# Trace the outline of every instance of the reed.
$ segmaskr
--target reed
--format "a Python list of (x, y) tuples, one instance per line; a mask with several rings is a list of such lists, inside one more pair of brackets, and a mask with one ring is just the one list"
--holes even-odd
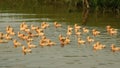
[[(67, 6), (68, 10), (69, 8), (72, 9), (78, 9), (83, 8), (83, 0), (0, 0), (0, 8), (15, 8), (19, 9), (20, 8), (39, 8), (41, 6), (45, 5), (50, 6), (48, 5), (56, 6), (60, 7), (58, 6), (64, 6), (62, 5)], [(89, 5), (91, 9), (95, 9), (95, 10), (97, 9), (101, 10), (102, 8), (103, 11), (108, 10), (112, 11), (111, 10), (119, 11), (120, 9), (120, 0), (87, 0)]]

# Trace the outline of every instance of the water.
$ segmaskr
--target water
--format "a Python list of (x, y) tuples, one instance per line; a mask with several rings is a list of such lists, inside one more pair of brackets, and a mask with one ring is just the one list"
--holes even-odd
[[(76, 24), (77, 22), (80, 26), (81, 25), (82, 19), (82, 13), (80, 12), (81, 13), (74, 12), (74, 13), (54, 12), (47, 12), (36, 13), (32, 12), (32, 13), (14, 10), (4, 10), (0, 11), (0, 32), (6, 33), (5, 32), (5, 28), (9, 25), (14, 28), (15, 32), (19, 31), (19, 26), (24, 20), (29, 26), (32, 24), (37, 25), (35, 26), (40, 26), (40, 24), (44, 21), (45, 21), (50, 24), (50, 27), (45, 30), (45, 33), (48, 38), (57, 43), (56, 46), (50, 47), (45, 47), (43, 48), (39, 47), (39, 46), (39, 42), (40, 38), (34, 38), (34, 39), (33, 43), (38, 46), (37, 48), (32, 49), (32, 53), (31, 54), (23, 55), (21, 51), (21, 47), (15, 48), (14, 49), (12, 41), (7, 42), (9, 43), (0, 44), (0, 68), (74, 68), (72, 67), (78, 68), (82, 67), (83, 68), (118, 68), (120, 65), (119, 66), (120, 60), (120, 52), (114, 52), (116, 53), (111, 52), (110, 47), (110, 46), (113, 42), (116, 46), (120, 46), (120, 29), (119, 24), (120, 26), (120, 19), (115, 16), (109, 15), (109, 14), (104, 16), (104, 15), (97, 16), (92, 14), (89, 14), (86, 25), (82, 25), (82, 27), (86, 27), (91, 30), (90, 31), (94, 28), (100, 31), (102, 33), (98, 36), (93, 38), (97, 41), (100, 41), (101, 43), (106, 45), (106, 48), (102, 50), (94, 51), (93, 52), (92, 46), (94, 43), (82, 45), (81, 45), (79, 49), (77, 42), (77, 39), (74, 34), (70, 37), (71, 41), (71, 43), (63, 48), (61, 47), (59, 42), (58, 39), (58, 35), (61, 34), (65, 35), (67, 27), (67, 25), (69, 25), (73, 26), (75, 22)], [(118, 29), (118, 35), (112, 36), (110, 36), (106, 33), (105, 26), (109, 24), (113, 27)], [(55, 29), (53, 26), (53, 22), (56, 21), (57, 21), (63, 25), (62, 28)], [(90, 32), (89, 34), (83, 34), (82, 37), (83, 40), (86, 40), (86, 37), (89, 35), (93, 37)], [(25, 41), (20, 40), (21, 43), (22, 41), (22, 44), (27, 45)], [(16, 35), (14, 38), (14, 39), (18, 39)]]

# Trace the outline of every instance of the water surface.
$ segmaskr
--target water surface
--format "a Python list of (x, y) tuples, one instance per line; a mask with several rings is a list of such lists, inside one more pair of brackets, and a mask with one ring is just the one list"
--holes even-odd
[[(37, 48), (33, 49), (31, 54), (28, 54), (24, 56), (21, 51), (21, 47), (17, 48), (14, 48), (13, 45), (12, 41), (8, 41), (10, 42), (4, 44), (0, 44), (0, 68), (74, 68), (72, 67), (78, 68), (82, 67), (83, 68), (116, 68), (120, 67), (119, 62), (120, 64), (120, 52), (114, 52), (116, 53), (111, 52), (110, 47), (110, 46), (113, 42), (116, 46), (120, 46), (120, 26), (119, 28), (120, 23), (120, 19), (114, 15), (106, 14), (107, 15), (100, 14), (102, 15), (95, 15), (95, 13), (90, 13), (87, 20), (86, 25), (81, 25), (82, 23), (82, 12), (75, 12), (71, 13), (63, 12), (48, 12), (50, 11), (43, 13), (45, 12), (40, 12), (36, 13), (32, 12), (26, 12), (15, 10), (1, 10), (0, 13), (0, 32), (6, 33), (5, 30), (5, 28), (9, 25), (14, 28), (15, 32), (19, 31), (19, 26), (24, 20), (29, 26), (32, 24), (37, 25), (35, 26), (40, 26), (40, 24), (44, 21), (50, 24), (50, 27), (45, 30), (45, 32), (46, 36), (57, 43), (56, 46), (50, 47), (45, 47), (43, 48), (39, 47), (39, 42), (40, 38), (34, 38), (34, 39), (33, 43), (38, 46)], [(82, 35), (82, 39), (85, 40), (88, 35), (92, 37), (97, 41), (100, 41), (101, 43), (106, 45), (106, 48), (102, 50), (97, 51), (93, 51), (92, 46), (94, 43), (82, 45), (80, 48), (78, 48), (77, 39), (74, 34), (70, 37), (71, 41), (71, 43), (63, 48), (59, 46), (61, 45), (60, 44), (58, 40), (58, 35), (61, 34), (65, 35), (66, 33), (67, 25), (69, 25), (73, 26), (76, 23), (82, 26), (82, 27), (86, 27), (91, 30), (90, 31), (94, 28), (100, 31), (101, 32), (100, 36), (94, 37), (93, 37), (91, 33), (85, 34)], [(110, 36), (106, 33), (105, 26), (107, 25), (109, 24), (113, 27), (118, 29), (118, 34), (114, 36)], [(55, 29), (53, 26), (53, 22), (56, 21), (57, 21), (62, 24), (62, 28)], [(19, 40), (23, 43), (21, 44), (27, 45), (25, 41)], [(18, 39), (16, 35), (14, 38), (14, 39)]]

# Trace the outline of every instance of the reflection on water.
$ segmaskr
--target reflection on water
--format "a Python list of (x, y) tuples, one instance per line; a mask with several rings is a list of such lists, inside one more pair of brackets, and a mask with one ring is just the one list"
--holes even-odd
[[(82, 45), (79, 49), (77, 46), (78, 45), (76, 41), (78, 40), (76, 38), (73, 34), (71, 37), (72, 42), (67, 46), (66, 46), (63, 48), (60, 47), (60, 44), (58, 40), (58, 35), (61, 34), (65, 35), (67, 27), (65, 27), (69, 24), (73, 26), (74, 23), (78, 23), (80, 26), (82, 19), (81, 20), (82, 13), (63, 13), (59, 14), (55, 13), (48, 14), (44, 13), (42, 14), (22, 13), (21, 11), (21, 13), (1, 12), (0, 15), (0, 32), (1, 32), (5, 33), (5, 29), (7, 25), (11, 25), (15, 30), (15, 32), (19, 31), (19, 28), (18, 28), (21, 22), (25, 21), (28, 25), (34, 24), (36, 26), (40, 26), (40, 23), (44, 21), (48, 22), (51, 25), (49, 26), (53, 26), (53, 22), (56, 21), (57, 21), (63, 25), (63, 27), (56, 30), (54, 27), (49, 27), (49, 28), (45, 30), (46, 36), (51, 39), (57, 43), (57, 45), (52, 47), (46, 47), (42, 48), (38, 47), (39, 48), (32, 49), (32, 54), (29, 54), (25, 56), (23, 56), (21, 52), (21, 48), (14, 48), (13, 45), (12, 41), (10, 41), (6, 44), (0, 44), (0, 55), (0, 68), (58, 68), (74, 68), (72, 67), (78, 68), (82, 67), (87, 68), (118, 68), (120, 65), (119, 66), (120, 60), (120, 53), (118, 52), (114, 53), (110, 51), (110, 45), (113, 43), (117, 45), (118, 46), (120, 46), (120, 27), (117, 25), (120, 25), (120, 20), (116, 18), (107, 16), (102, 16), (98, 17), (97, 22), (98, 22), (97, 24), (94, 20), (97, 18), (94, 18), (94, 15), (90, 14), (89, 15), (86, 26), (84, 26), (91, 30), (90, 31), (94, 28), (100, 31), (101, 32), (100, 36), (93, 38), (97, 41), (101, 41), (100, 42), (106, 45), (106, 48), (102, 50), (95, 52), (92, 50), (92, 46), (94, 43)], [(109, 36), (106, 32), (105, 27), (108, 23), (109, 24), (113, 26), (114, 28), (118, 28), (118, 35), (114, 36)], [(83, 34), (82, 37), (85, 41), (88, 35), (92, 36), (91, 32), (87, 34)], [(34, 42), (32, 42), (36, 45), (39, 45), (38, 40), (40, 40), (40, 38), (35, 38)], [(23, 41), (22, 40), (23, 44), (28, 45)], [(13, 38), (17, 38), (17, 39), (19, 38), (15, 37)]]
[(82, 25), (86, 25), (87, 23), (89, 13), (89, 9), (83, 9), (83, 12), (82, 17), (83, 17), (82, 21)]

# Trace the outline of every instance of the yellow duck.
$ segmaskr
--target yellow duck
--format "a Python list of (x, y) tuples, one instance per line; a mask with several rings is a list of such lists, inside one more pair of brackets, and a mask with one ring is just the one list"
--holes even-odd
[(68, 31), (72, 31), (73, 29), (69, 24), (67, 28)]
[(36, 25), (35, 27), (32, 23), (31, 28), (31, 30), (34, 30), (38, 28)]
[(85, 41), (80, 38), (78, 38), (78, 44), (85, 44)]
[(90, 31), (88, 29), (84, 27), (85, 28), (82, 28), (84, 33), (88, 33)]
[(0, 43), (8, 43), (8, 40), (4, 40), (0, 39)]
[(96, 36), (100, 34), (100, 32), (95, 29), (93, 29), (92, 32), (93, 36)]
[(74, 28), (76, 29), (80, 29), (82, 27), (77, 24), (74, 24)]
[(15, 48), (23, 45), (15, 39), (14, 41), (13, 39), (13, 43)]
[(109, 32), (110, 35), (116, 35), (117, 33), (117, 29), (111, 28)]
[(12, 40), (12, 38), (9, 34), (5, 34), (4, 36), (6, 40)]
[(94, 38), (93, 40), (89, 35), (87, 38), (88, 43), (94, 42)]
[(120, 51), (120, 47), (116, 47), (113, 43), (111, 46), (111, 48), (112, 52), (119, 51)]
[(56, 44), (57, 43), (50, 41), (52, 40), (48, 40), (48, 46), (52, 46)]
[(29, 49), (33, 48), (37, 48), (37, 46), (32, 44), (31, 42), (27, 42), (28, 46), (28, 48), (31, 48)]
[(101, 42), (97, 42), (93, 45), (93, 49), (96, 50), (100, 50), (106, 47), (106, 46), (100, 43)]
[(42, 22), (41, 24), (41, 28), (43, 29), (47, 29), (45, 28), (49, 27), (49, 24), (45, 22)]
[(4, 38), (4, 34), (1, 32), (0, 33), (0, 39), (3, 39)]
[(54, 26), (57, 28), (62, 26), (62, 25), (56, 22), (54, 22)]
[(22, 51), (25, 56), (27, 53), (32, 53), (32, 50), (31, 49), (26, 47), (23, 45), (22, 47)]

